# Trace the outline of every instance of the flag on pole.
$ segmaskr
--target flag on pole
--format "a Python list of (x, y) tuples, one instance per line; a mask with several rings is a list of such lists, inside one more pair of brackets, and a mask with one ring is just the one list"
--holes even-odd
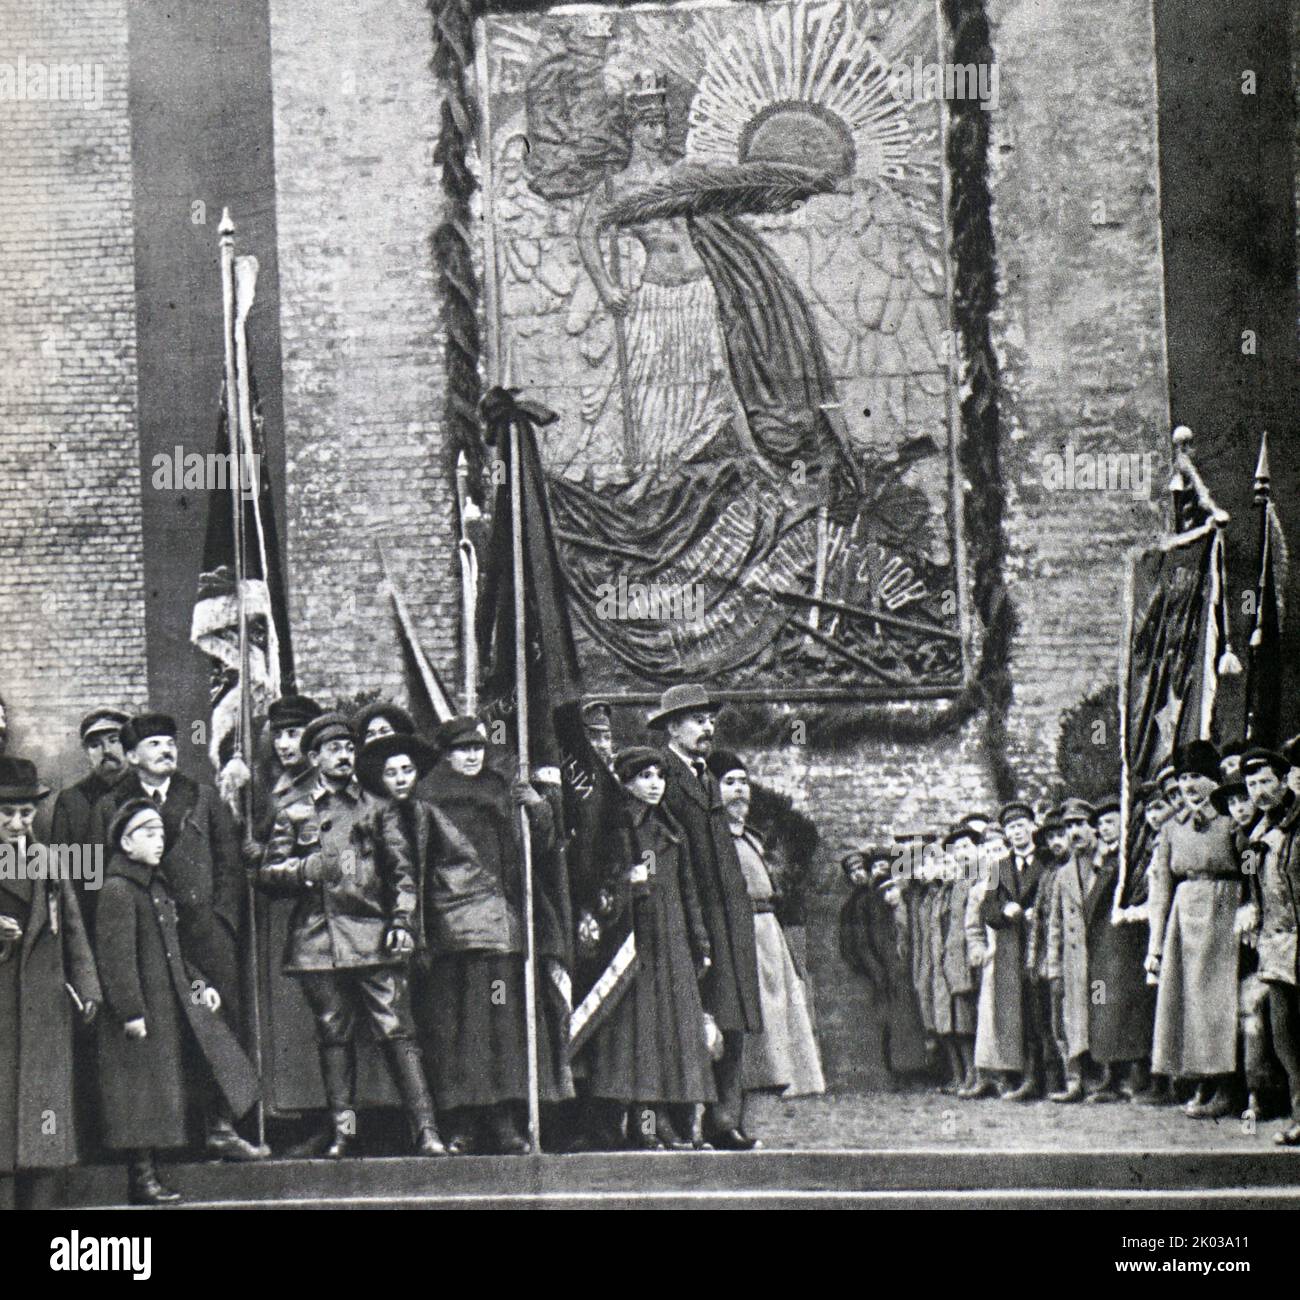
[(1234, 671), (1235, 660), (1228, 646), (1223, 535), (1219, 526), (1211, 519), (1201, 525), (1136, 553), (1131, 559), (1125, 598), (1125, 637), (1120, 676), (1122, 796), (1128, 830), (1121, 869), (1146, 854), (1148, 829), (1142, 817), (1130, 815), (1137, 787), (1153, 778), (1175, 749), (1194, 739), (1210, 739), (1219, 677)]
[(211, 659), (209, 754), (215, 769), (220, 773), (235, 754), (244, 685), (240, 679), (239, 603), (236, 591), (236, 510), (241, 513), (245, 543), (243, 591), (248, 624), (248, 685), (254, 717), (264, 716), (271, 701), (294, 688), (294, 671), (273, 498), (262, 436), (262, 421), (255, 405), (251, 446), (240, 464), (237, 441), (231, 434), (223, 395), (218, 423), (216, 465), (225, 467), (226, 483), (215, 481), (208, 489), (208, 519), (201, 573), (192, 617), (190, 640)]
[(630, 865), (630, 843), (624, 823), (621, 793), (613, 776), (592, 747), (582, 720), (583, 683), (569, 612), (568, 588), (559, 560), (535, 429), (557, 418), (544, 408), (516, 401), (513, 392), (496, 388), (483, 400), (484, 415), (501, 464), (478, 602), (478, 645), (484, 675), (481, 705), (486, 718), (515, 719), (515, 627), (511, 500), (507, 449), (512, 421), (520, 428), (520, 511), (522, 520), (529, 747), (533, 771), (559, 791), (566, 848), (564, 872), (571, 886), (553, 905), (571, 946), (576, 932), (568, 898), (591, 905), (576, 927), (578, 944), (563, 980), (552, 963), (552, 980), (573, 1012), (568, 1049), (572, 1056), (628, 988), (638, 966), (629, 927), (600, 912), (599, 901), (610, 883)]

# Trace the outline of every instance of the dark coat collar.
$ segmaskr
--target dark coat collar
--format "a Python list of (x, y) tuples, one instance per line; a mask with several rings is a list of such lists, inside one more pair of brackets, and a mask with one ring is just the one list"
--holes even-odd
[(161, 874), (146, 864), (135, 861), (119, 850), (111, 856), (105, 872), (105, 879), (116, 877), (123, 878), (147, 890), (156, 876)]
[(670, 777), (696, 802), (706, 809), (712, 806), (711, 787), (706, 785), (709, 775), (706, 768), (705, 781), (701, 781), (696, 771), (671, 748), (664, 751)]

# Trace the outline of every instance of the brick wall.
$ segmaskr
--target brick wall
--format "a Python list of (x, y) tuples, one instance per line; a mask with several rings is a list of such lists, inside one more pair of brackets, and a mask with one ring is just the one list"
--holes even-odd
[[(994, 334), (1003, 369), (1010, 588), (1022, 621), (1013, 656), (1012, 762), (1031, 794), (1052, 779), (1060, 713), (1116, 673), (1123, 552), (1158, 526), (1167, 467), (1150, 25), (1140, 2), (993, 0), (994, 43), (1002, 68), (1002, 107), (995, 115), (993, 190), (1002, 300)], [(439, 318), (428, 240), (440, 210), (432, 155), (439, 99), (428, 70), (429, 18), (421, 0), (321, 12), (274, 0), (271, 9), (289, 500), (289, 551), (301, 681), (324, 692), (403, 687), (392, 620), (379, 592), (378, 539), (388, 540), (431, 656), (454, 681), (457, 577), (452, 561), (452, 497), (439, 437), (441, 374)], [(809, 914), (808, 954), (829, 1078), (840, 1085), (879, 1085), (884, 1075), (867, 1040), (865, 998), (837, 958), (835, 920), (844, 895), (835, 861), (848, 844), (887, 838), (898, 824), (942, 823), (971, 808), (993, 809), (994, 794), (977, 719), (953, 736), (918, 745), (871, 744), (836, 753), (785, 749), (748, 755), (759, 778), (789, 793), (821, 826), (824, 848)], [(1153, 504), (1111, 494), (1044, 492), (1040, 457), (1069, 440), (1081, 451), (1154, 452)]]
[(300, 688), (328, 696), (376, 688), (400, 699), (404, 686), (397, 628), (381, 583), (380, 542), (409, 601), (424, 647), (449, 685), (456, 680), (459, 580), (454, 544), (454, 492), (438, 430), (443, 382), (441, 315), (429, 242), (440, 213), (439, 177), (432, 159), (440, 102), (430, 69), (432, 20), (422, 0), (375, 0), (323, 7), (272, 0), (271, 27), (280, 273), (291, 600)]
[(127, 110), (127, 0), (63, 0), (36, 6), (5, 0), (0, 8), (0, 79), (26, 71), (28, 92), (39, 87), (35, 65), (91, 65), (90, 78), (61, 86), (65, 98), (6, 99), (0, 106), (0, 293), (4, 315), (0, 336), (0, 478), (5, 488), (0, 520), (0, 691), (9, 702), (10, 752), (31, 755), (54, 782), (80, 773), (75, 723), (86, 708), (98, 702), (143, 703), (146, 689), (138, 457), (135, 415), (136, 364), (130, 135)]

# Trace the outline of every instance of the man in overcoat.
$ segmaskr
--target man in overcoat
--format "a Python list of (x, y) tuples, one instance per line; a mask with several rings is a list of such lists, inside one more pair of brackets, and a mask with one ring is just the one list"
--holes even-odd
[[(129, 769), (97, 802), (92, 816), (92, 838), (106, 845), (107, 831), (118, 810), (130, 799), (149, 798), (159, 809), (166, 831), (166, 848), (160, 867), (178, 910), (180, 927), (187, 954), (222, 991), (222, 1016), (238, 1038), (243, 1039), (240, 956), (246, 888), (236, 825), (214, 787), (202, 785), (177, 770), (177, 723), (170, 715), (148, 712), (129, 719), (119, 733)], [(218, 1093), (212, 1094), (207, 1117), (207, 1153), (214, 1158), (238, 1161), (267, 1159), (268, 1147), (247, 1142), (235, 1131), (233, 1119)]]
[(0, 871), (0, 1178), (17, 1170), (70, 1166), (78, 1160), (73, 1098), (73, 1029), (75, 1020), (89, 1025), (103, 999), (75, 891), (68, 880), (50, 880), (32, 829), (38, 805), (49, 793), (32, 762), (18, 757), (0, 756), (0, 850), (6, 870)]
[(701, 985), (702, 1002), (722, 1033), (723, 1051), (714, 1068), (718, 1102), (706, 1109), (706, 1137), (716, 1149), (749, 1151), (760, 1144), (744, 1131), (743, 1059), (745, 1034), (761, 1031), (762, 1025), (752, 906), (715, 777), (705, 763), (712, 749), (716, 705), (703, 686), (688, 683), (666, 689), (646, 725), (666, 733), (664, 806), (683, 828), (712, 949), (713, 965)]

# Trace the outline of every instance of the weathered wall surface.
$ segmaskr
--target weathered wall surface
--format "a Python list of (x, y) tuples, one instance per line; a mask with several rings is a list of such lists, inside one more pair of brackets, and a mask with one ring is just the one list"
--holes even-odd
[(0, 513), (0, 691), (9, 703), (10, 752), (33, 757), (54, 780), (78, 770), (76, 724), (81, 713), (96, 702), (143, 703), (145, 688), (145, 642), (140, 495), (136, 425), (136, 359), (130, 135), (127, 98), (127, 20), (125, 0), (67, 0), (36, 6), (5, 0), (0, 15), (0, 293), (5, 309), (0, 334), (0, 477), (5, 504)]
[(454, 491), (439, 434), (443, 379), (440, 309), (429, 242), (440, 212), (439, 176), (433, 160), (440, 100), (430, 69), (432, 21), (422, 0), (321, 7), (273, 0), (271, 26), (283, 358), (290, 598), (301, 689), (328, 696), (373, 689), (402, 697), (404, 685), (397, 629), (388, 599), (381, 591), (381, 544), (409, 600), (425, 649), (450, 682), (455, 680), (459, 580), (454, 541)]

